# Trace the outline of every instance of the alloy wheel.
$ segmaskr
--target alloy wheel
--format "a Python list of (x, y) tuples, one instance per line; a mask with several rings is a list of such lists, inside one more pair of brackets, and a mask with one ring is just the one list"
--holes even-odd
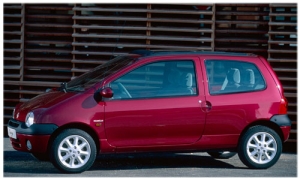
[(71, 135), (62, 140), (58, 148), (58, 157), (61, 163), (65, 166), (69, 168), (79, 168), (85, 165), (88, 161), (91, 154), (91, 149), (88, 141), (84, 138), (78, 135)]
[(254, 134), (249, 138), (249, 139), (247, 143), (247, 153), (250, 159), (254, 162), (260, 164), (265, 164), (271, 161), (275, 156), (277, 152), (277, 145), (276, 141), (274, 137), (268, 133), (264, 132), (259, 132)]

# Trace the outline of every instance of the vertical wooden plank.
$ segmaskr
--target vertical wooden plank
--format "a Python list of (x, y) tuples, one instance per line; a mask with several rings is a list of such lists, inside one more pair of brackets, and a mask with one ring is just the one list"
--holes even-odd
[[(146, 24), (147, 28), (146, 35), (147, 35), (146, 44), (149, 45), (151, 44), (151, 39), (150, 41), (149, 36), (151, 36), (151, 31), (149, 29), (151, 26), (151, 22), (149, 21), (147, 21), (147, 26)], [(151, 13), (148, 11), (147, 14), (147, 19), (151, 18)], [(151, 4), (148, 4), (147, 6), (147, 10), (152, 10), (151, 9)], [(147, 49), (149, 49), (148, 47)]]
[(25, 22), (25, 6), (26, 5), (22, 4), (21, 15), (22, 16), (21, 19), (21, 42), (20, 49), (21, 47), (20, 58), (21, 58), (20, 63), (20, 81), (23, 81), (24, 69), (24, 39), (25, 41), (24, 36), (25, 30), (24, 26)]
[[(20, 5), (22, 6), (21, 13), (21, 42), (20, 46), (21, 50), (20, 55), (20, 81), (23, 81), (24, 73), (24, 39), (25, 41), (24, 37), (25, 31), (24, 25), (25, 27), (25, 4)], [(21, 93), (19, 93), (19, 98), (21, 99), (23, 98), (23, 94)], [(23, 90), (23, 86), (21, 86), (19, 88), (21, 92)]]
[[(72, 55), (72, 69), (76, 68), (75, 67), (75, 65), (74, 61), (76, 58), (74, 53), (73, 52), (76, 50), (74, 45), (73, 44), (73, 43), (72, 44), (72, 49), (73, 47)], [(76, 34), (76, 28), (73, 27), (75, 26), (72, 26), (73, 30), (73, 34)], [(75, 73), (76, 72), (72, 71), (72, 78), (71, 78), (72, 80), (75, 76)], [(75, 19), (73, 19), (73, 25), (77, 24), (77, 20)], [(76, 16), (77, 15), (77, 11), (73, 11), (73, 16)], [(71, 42), (77, 42), (76, 41), (76, 37), (73, 36), (73, 41)], [(75, 3), (73, 9), (76, 8), (77, 5)]]
[[(268, 59), (272, 58), (271, 57), (269, 49), (271, 49), (271, 45), (272, 44), (268, 43)], [(270, 8), (269, 12), (270, 11), (269, 15), (272, 14), (273, 10), (271, 7), (271, 4), (269, 4), (269, 10)], [(268, 26), (269, 30), (268, 33), (272, 31), (271, 25), (269, 22)], [(268, 42), (270, 42), (271, 38), (271, 36), (268, 36)], [(272, 21), (270, 17), (269, 20), (270, 23)]]
[(216, 16), (215, 18), (216, 11), (216, 5), (215, 2), (212, 6), (212, 13), (213, 11), (212, 19), (213, 23), (212, 24), (212, 31), (211, 35), (212, 41), (211, 45), (212, 51), (215, 51), (215, 37), (216, 23)]

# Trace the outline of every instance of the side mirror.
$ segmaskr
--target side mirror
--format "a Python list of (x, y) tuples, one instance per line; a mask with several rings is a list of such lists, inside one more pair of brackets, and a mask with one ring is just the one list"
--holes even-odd
[(109, 98), (113, 97), (113, 90), (109, 87), (108, 87), (101, 89), (100, 94), (100, 95), (105, 98)]
[(102, 97), (106, 98), (110, 98), (113, 97), (113, 90), (109, 87), (108, 87), (101, 89), (97, 90), (94, 94), (94, 99), (98, 102), (100, 102), (102, 99)]

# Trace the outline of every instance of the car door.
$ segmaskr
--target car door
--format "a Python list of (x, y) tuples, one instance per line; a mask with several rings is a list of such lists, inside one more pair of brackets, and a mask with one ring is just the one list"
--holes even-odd
[(201, 108), (201, 103), (205, 98), (203, 90), (202, 78), (202, 74), (198, 58), (194, 57), (182, 58), (177, 59), (171, 58), (164, 58), (157, 60), (146, 61), (142, 62), (135, 68), (112, 80), (106, 85), (112, 88), (114, 95), (111, 99), (107, 99), (105, 103), (105, 129), (107, 140), (112, 146), (119, 147), (133, 147), (156, 146), (167, 145), (190, 144), (195, 142), (200, 139), (205, 125), (205, 114)]
[[(253, 121), (264, 117), (262, 115), (267, 113), (272, 104), (268, 99), (272, 99), (273, 93), (268, 89), (259, 67), (264, 65), (255, 59), (251, 59), (243, 60), (239, 57), (232, 57), (224, 59), (217, 57), (202, 58), (203, 66), (205, 70), (204, 77), (207, 81), (205, 84), (206, 94), (206, 103), (210, 109), (207, 112), (205, 133), (202, 135), (219, 139), (219, 144), (236, 144), (243, 129)], [(262, 91), (267, 92), (262, 96)]]

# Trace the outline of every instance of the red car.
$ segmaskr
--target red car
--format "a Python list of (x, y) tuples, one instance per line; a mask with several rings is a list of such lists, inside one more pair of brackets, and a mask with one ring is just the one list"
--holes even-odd
[(36, 97), (27, 102), (18, 104), (14, 110), (13, 117), (8, 124), (8, 132), (12, 145), (16, 150), (29, 152), (39, 160), (50, 160), (61, 172), (76, 173), (82, 172), (92, 167), (98, 153), (150, 152), (159, 151), (204, 151), (216, 158), (228, 158), (237, 153), (244, 164), (251, 168), (268, 168), (276, 163), (282, 153), (282, 143), (288, 139), (291, 126), (291, 122), (287, 115), (287, 101), (284, 96), (281, 84), (267, 61), (262, 57), (252, 54), (217, 52), (187, 52), (155, 51), (139, 50), (124, 56), (119, 56), (100, 66), (67, 83), (63, 83), (61, 87)]

